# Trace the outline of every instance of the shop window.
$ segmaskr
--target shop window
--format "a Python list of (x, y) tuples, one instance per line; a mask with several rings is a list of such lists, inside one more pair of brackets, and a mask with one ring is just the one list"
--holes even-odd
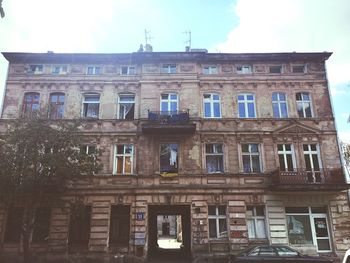
[(113, 205), (111, 208), (110, 228), (109, 235), (109, 243), (112, 244), (121, 244), (127, 246), (128, 246), (129, 242), (130, 220), (130, 206), (118, 205)]

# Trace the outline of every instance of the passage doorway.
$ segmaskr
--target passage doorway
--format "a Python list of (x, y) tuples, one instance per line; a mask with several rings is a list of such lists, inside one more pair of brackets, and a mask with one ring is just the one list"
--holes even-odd
[(186, 259), (190, 258), (190, 241), (191, 237), (190, 222), (190, 206), (182, 205), (149, 205), (149, 217), (148, 222), (149, 228), (148, 233), (149, 239), (148, 244), (149, 258), (182, 259)]

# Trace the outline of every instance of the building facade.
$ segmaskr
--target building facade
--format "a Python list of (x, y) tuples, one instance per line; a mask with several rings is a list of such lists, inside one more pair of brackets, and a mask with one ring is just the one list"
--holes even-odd
[[(68, 257), (83, 252), (87, 255), (98, 255), (105, 260), (116, 254), (126, 254), (146, 258), (156, 257), (167, 252), (194, 259), (232, 254), (252, 244), (287, 244), (307, 254), (342, 254), (350, 245), (350, 215), (346, 181), (342, 168), (324, 63), (332, 53), (277, 53), (221, 54), (188, 51), (190, 52), (141, 52), (120, 54), (3, 53), (9, 64), (0, 128), (3, 133), (9, 120), (46, 108), (50, 119), (71, 119), (82, 118), (85, 124), (82, 134), (86, 143), (82, 148), (87, 151), (101, 150), (102, 171), (87, 181), (82, 181), (72, 186), (65, 196), (67, 200), (78, 196), (86, 206), (79, 217), (71, 217), (68, 209), (61, 207), (41, 208), (36, 219), (44, 228), (33, 231), (31, 246), (33, 251)], [(0, 206), (0, 250), (2, 254), (21, 252), (20, 237), (15, 234), (21, 212), (20, 204), (10, 211)], [(157, 239), (160, 232), (169, 230), (157, 228), (157, 217), (180, 218), (176, 223), (181, 231), (181, 248), (177, 251), (163, 251), (158, 247)]]

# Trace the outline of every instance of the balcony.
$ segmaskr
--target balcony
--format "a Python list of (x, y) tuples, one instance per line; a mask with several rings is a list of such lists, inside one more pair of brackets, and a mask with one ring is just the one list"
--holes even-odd
[(189, 114), (189, 110), (185, 111), (148, 111), (148, 118), (147, 122), (142, 124), (142, 133), (147, 134), (168, 134), (166, 135), (175, 134), (194, 134), (196, 128), (196, 124), (190, 122)]
[(345, 176), (341, 168), (333, 169), (329, 169), (323, 168), (316, 171), (309, 171), (305, 169), (296, 169), (293, 171), (283, 171), (277, 170), (272, 173), (272, 190), (288, 190), (292, 191), (301, 190), (344, 190), (350, 188), (350, 184), (347, 184), (345, 180)]

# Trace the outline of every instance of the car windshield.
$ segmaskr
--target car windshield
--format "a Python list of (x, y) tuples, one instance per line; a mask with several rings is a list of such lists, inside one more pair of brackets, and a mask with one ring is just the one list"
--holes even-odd
[(275, 247), (275, 249), (277, 252), (279, 256), (283, 256), (287, 257), (298, 256), (298, 252), (291, 249), (287, 247)]
[(254, 248), (255, 247), (249, 247), (241, 251), (238, 255), (239, 256), (244, 256), (250, 253)]

